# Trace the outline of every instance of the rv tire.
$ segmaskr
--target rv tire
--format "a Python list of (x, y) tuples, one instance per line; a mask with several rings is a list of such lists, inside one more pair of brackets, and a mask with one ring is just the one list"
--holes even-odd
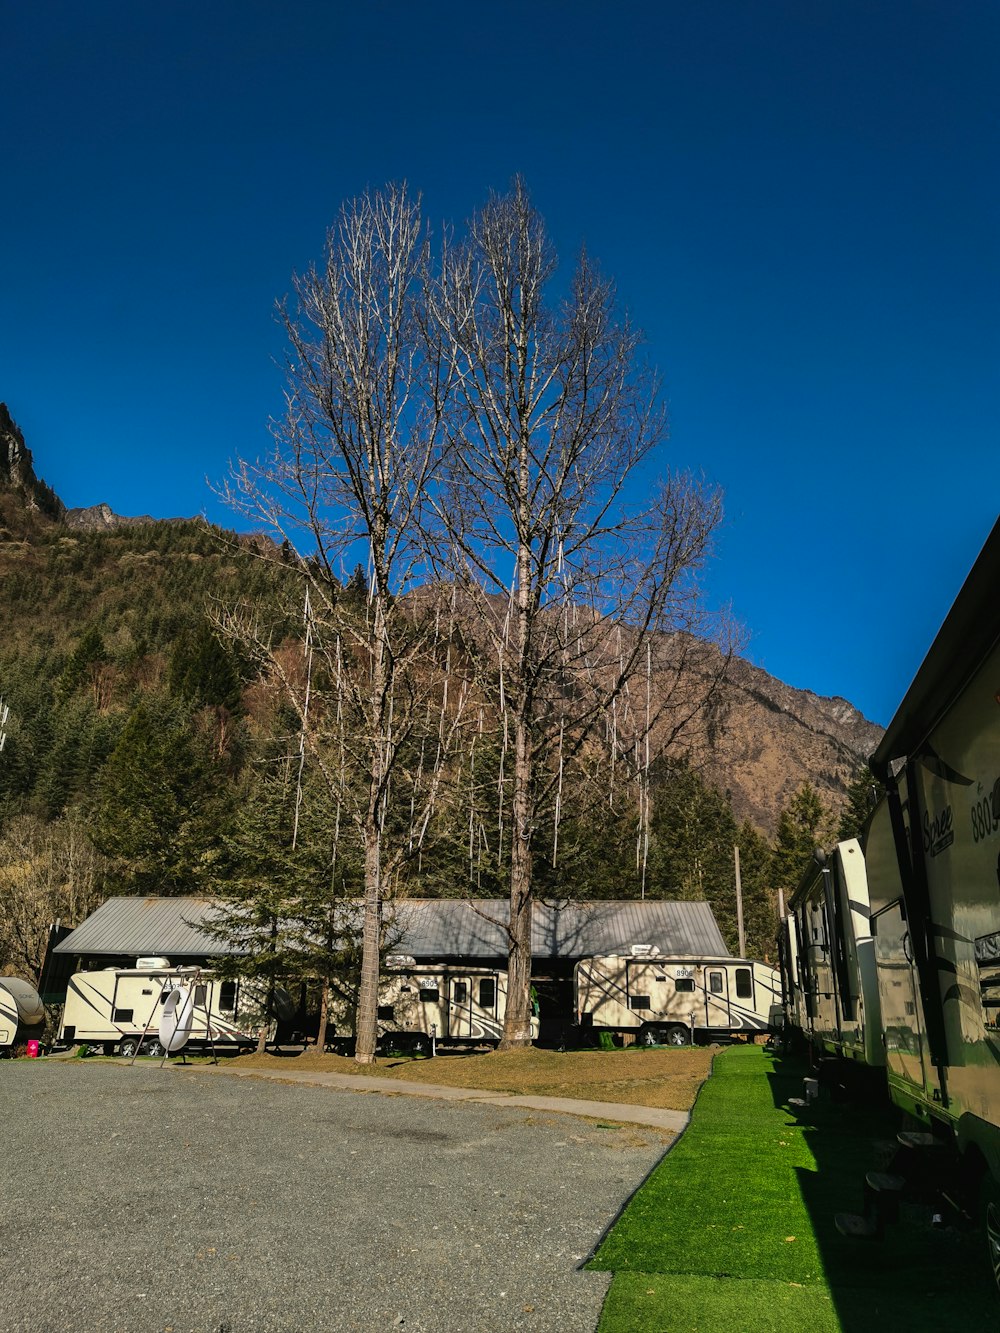
[(676, 1047), (685, 1047), (691, 1045), (691, 1034), (687, 1028), (679, 1025), (672, 1025), (667, 1029), (663, 1039), (665, 1044)]
[(643, 1024), (639, 1029), (636, 1040), (638, 1045), (645, 1047), (651, 1047), (659, 1045), (663, 1042), (663, 1030), (648, 1024)]
[(126, 1037), (121, 1040), (118, 1045), (118, 1055), (127, 1058), (131, 1058), (136, 1055), (141, 1051), (141, 1040), (137, 1037)]
[(146, 1054), (153, 1057), (162, 1057), (165, 1053), (164, 1049), (161, 1043), (158, 1039), (153, 1039), (147, 1043), (144, 1049)]
[(984, 1178), (981, 1187), (981, 1214), (987, 1249), (987, 1256), (995, 1288), (1000, 1292), (1000, 1184), (988, 1173)]

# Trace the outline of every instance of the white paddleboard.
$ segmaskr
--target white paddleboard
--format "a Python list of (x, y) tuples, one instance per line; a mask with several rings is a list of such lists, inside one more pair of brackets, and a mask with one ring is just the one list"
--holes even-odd
[(170, 992), (162, 1012), (159, 1027), (159, 1036), (160, 1042), (166, 1052), (171, 1053), (181, 1050), (191, 1036), (194, 1013), (193, 990), (185, 987), (177, 987)]

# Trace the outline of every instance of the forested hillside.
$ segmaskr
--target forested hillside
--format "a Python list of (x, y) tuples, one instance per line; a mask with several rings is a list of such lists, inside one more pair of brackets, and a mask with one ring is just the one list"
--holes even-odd
[[(0, 696), (10, 709), (0, 764), (0, 968), (37, 976), (49, 921), (77, 922), (109, 894), (217, 894), (279, 908), (293, 899), (321, 918), (329, 904), (360, 893), (362, 847), (316, 756), (302, 747), (302, 718), (289, 701), (288, 680), (303, 681), (311, 659), (303, 635), (303, 593), (297, 557), (266, 539), (239, 537), (197, 521), (130, 524), (97, 531), (68, 529), (56, 497), (43, 508), (8, 478), (0, 487), (0, 584), (3, 590)], [(800, 781), (771, 841), (767, 830), (733, 814), (747, 785), (735, 760), (725, 767), (724, 747), (707, 747), (725, 781), (710, 785), (703, 765), (712, 722), (707, 715), (691, 732), (697, 763), (683, 742), (654, 760), (643, 775), (623, 769), (609, 784), (607, 756), (591, 749), (532, 838), (537, 890), (542, 896), (708, 898), (732, 947), (736, 948), (733, 847), (740, 846), (749, 952), (771, 954), (777, 888), (790, 889), (812, 844), (830, 833), (835, 815)], [(419, 776), (391, 810), (388, 825), (397, 848), (393, 888), (411, 895), (504, 897), (510, 849), (501, 800), (504, 758), (494, 727), (474, 699), (465, 716), (465, 739), (441, 767), (436, 795), (419, 821), (413, 804), (435, 725), (413, 736), (400, 764)], [(268, 664), (221, 628), (237, 607), (271, 647)], [(334, 595), (363, 618), (367, 588), (361, 569)], [(350, 717), (336, 733), (327, 727), (328, 763), (347, 763)], [(470, 652), (459, 625), (450, 626), (447, 653)]]

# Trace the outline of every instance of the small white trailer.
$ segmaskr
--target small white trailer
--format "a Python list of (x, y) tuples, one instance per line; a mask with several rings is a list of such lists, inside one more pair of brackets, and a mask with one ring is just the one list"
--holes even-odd
[[(384, 964), (379, 984), (378, 1037), (383, 1046), (394, 1045), (417, 1054), (431, 1054), (435, 1044), (474, 1046), (498, 1044), (503, 1034), (507, 992), (507, 972), (495, 969), (444, 964), (418, 964), (410, 956), (390, 955)], [(346, 996), (335, 997), (331, 1007), (327, 1045), (337, 1050), (353, 1041), (353, 1005)], [(538, 1036), (538, 1018), (531, 1018), (532, 1039)]]
[(580, 1029), (634, 1035), (638, 1044), (680, 1046), (723, 1038), (752, 1036), (771, 1031), (772, 1009), (781, 1004), (780, 973), (765, 963), (732, 957), (662, 956), (654, 946), (636, 944), (626, 953), (582, 959), (574, 970), (575, 1016)]
[(77, 972), (70, 979), (58, 1037), (59, 1044), (89, 1043), (103, 1046), (104, 1053), (132, 1056), (141, 1051), (152, 1056), (164, 1054), (159, 1035), (161, 1015), (172, 992), (179, 987), (192, 990), (193, 1014), (189, 1046), (196, 1048), (211, 1045), (250, 1047), (256, 1046), (260, 1007), (257, 989), (238, 979), (222, 979), (209, 970), (197, 967), (172, 967), (166, 959), (138, 959), (136, 967)]
[(15, 1046), (32, 1039), (42, 1039), (46, 1018), (43, 1004), (35, 988), (28, 982), (16, 977), (0, 977), (0, 1053), (10, 1053)]

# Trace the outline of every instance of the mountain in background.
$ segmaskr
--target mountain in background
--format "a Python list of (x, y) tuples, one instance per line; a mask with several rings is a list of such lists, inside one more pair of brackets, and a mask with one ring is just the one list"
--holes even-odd
[[(5, 643), (0, 649), (0, 668), (12, 674), (17, 664), (31, 662), (34, 675), (65, 673), (84, 636), (99, 624), (112, 670), (104, 672), (104, 707), (123, 706), (128, 693), (162, 677), (177, 638), (203, 620), (210, 597), (261, 596), (275, 584), (265, 561), (251, 559), (249, 548), (260, 540), (214, 530), (202, 522), (119, 516), (104, 504), (70, 509), (35, 473), (31, 454), (6, 405), (0, 403), (0, 577), (4, 586)], [(773, 837), (779, 814), (805, 782), (811, 783), (834, 815), (843, 807), (847, 787), (881, 739), (882, 731), (843, 698), (829, 699), (786, 685), (749, 662), (735, 659), (709, 710), (699, 763), (707, 779), (728, 795), (735, 815)], [(0, 677), (0, 693), (11, 695), (10, 685)], [(277, 563), (279, 550), (267, 542)]]

